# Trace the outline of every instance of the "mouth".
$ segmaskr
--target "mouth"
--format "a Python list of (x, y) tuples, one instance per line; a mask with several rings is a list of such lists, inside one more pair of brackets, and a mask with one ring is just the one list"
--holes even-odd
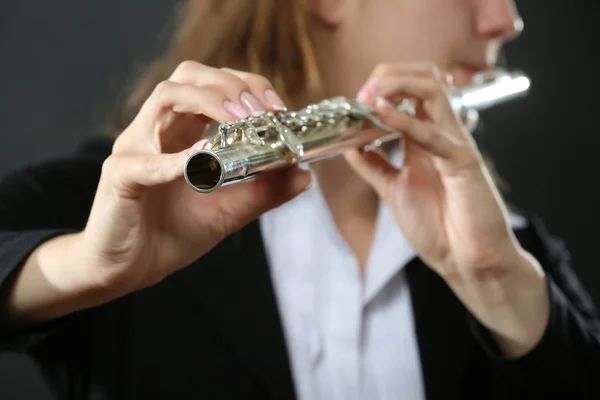
[(487, 63), (461, 63), (454, 68), (452, 72), (454, 83), (457, 86), (463, 86), (471, 84), (475, 75), (488, 70), (493, 67)]

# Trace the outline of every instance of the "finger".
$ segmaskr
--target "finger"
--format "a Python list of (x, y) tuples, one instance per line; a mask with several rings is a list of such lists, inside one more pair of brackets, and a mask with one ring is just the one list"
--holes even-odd
[(248, 84), (253, 94), (262, 102), (264, 106), (272, 110), (277, 111), (285, 110), (286, 107), (283, 101), (269, 80), (260, 75), (228, 68), (223, 68), (221, 69), (236, 76)]
[(439, 157), (450, 160), (459, 157), (465, 149), (464, 143), (452, 136), (447, 134), (440, 130), (435, 128), (435, 125), (430, 122), (417, 119), (397, 110), (384, 98), (378, 96), (376, 104), (376, 111), (384, 123), (401, 132), (421, 146)]
[[(173, 141), (183, 140), (181, 129), (168, 129), (168, 127), (182, 127), (182, 120), (177, 124), (173, 124), (177, 113), (191, 115), (203, 115), (219, 122), (234, 120), (240, 117), (245, 117), (249, 114), (246, 109), (240, 106), (239, 115), (232, 114), (237, 111), (229, 109), (227, 105), (232, 103), (220, 90), (176, 83), (169, 81), (163, 81), (158, 85), (146, 104), (140, 112), (139, 117), (151, 123), (151, 128), (140, 129), (140, 133), (143, 137), (139, 143), (152, 143), (152, 153), (163, 153), (163, 144)], [(198, 129), (198, 131), (183, 131), (187, 135), (194, 135), (191, 140), (185, 140), (186, 146), (180, 146), (178, 150), (188, 146), (201, 137), (204, 129)]]
[[(200, 87), (210, 87), (222, 91), (233, 104), (227, 103), (225, 107), (238, 118), (247, 118), (251, 113), (264, 111), (265, 107), (257, 97), (251, 93), (252, 89), (243, 79), (222, 69), (210, 67), (203, 64), (192, 61), (184, 61), (174, 71), (169, 80), (178, 83), (194, 85)], [(241, 108), (245, 109), (247, 113), (242, 113)]]
[(376, 66), (371, 75), (372, 78), (378, 78), (395, 75), (414, 75), (422, 77), (442, 78), (447, 72), (440, 69), (437, 65), (423, 62), (403, 62), (401, 63), (383, 63)]
[(238, 98), (241, 93), (250, 89), (244, 81), (233, 75), (226, 72), (221, 69), (212, 67), (193, 61), (184, 61), (178, 65), (171, 75), (168, 80), (174, 82), (182, 84), (194, 85), (200, 87), (218, 87), (232, 99)]
[(170, 154), (138, 155), (127, 156), (121, 155), (112, 155), (105, 160), (102, 169), (102, 175), (112, 183), (111, 187), (119, 194), (124, 197), (130, 197), (138, 195), (146, 188), (160, 185), (172, 182), (183, 177), (185, 162), (188, 156), (188, 150)]
[(210, 141), (205, 139), (202, 139), (196, 143), (189, 149), (188, 154), (190, 155), (198, 151), (208, 148), (210, 144)]
[(173, 153), (185, 150), (204, 137), (204, 134), (207, 130), (209, 122), (213, 120), (204, 115), (190, 114), (177, 114), (178, 117), (176, 122), (172, 124), (166, 129), (161, 129), (155, 136), (155, 140), (160, 140), (160, 142), (154, 142), (153, 153)]
[[(418, 85), (421, 87), (428, 86), (430, 93), (447, 82), (449, 74), (441, 70), (435, 65), (423, 63), (384, 63), (379, 65), (375, 68), (366, 82), (360, 89), (357, 96), (357, 100), (367, 102), (369, 98), (374, 98), (382, 94), (386, 86), (390, 79), (396, 79), (402, 77), (406, 79), (415, 79), (422, 82), (428, 79), (433, 81), (427, 85)], [(423, 98), (424, 94), (423, 92), (422, 95), (417, 97)]]
[(160, 119), (165, 111), (173, 111), (179, 113), (185, 113), (202, 114), (221, 123), (227, 121), (234, 119), (247, 117), (249, 114), (247, 110), (240, 106), (238, 110), (227, 107), (227, 103), (232, 101), (224, 92), (211, 88), (199, 87), (191, 85), (181, 84), (169, 81), (163, 81), (157, 85), (141, 112), (142, 116), (155, 121)]
[(288, 201), (294, 197), (308, 189), (312, 184), (312, 175), (309, 171), (301, 169), (297, 167), (293, 167), (286, 170), (267, 172), (257, 177), (254, 189), (257, 197), (258, 203), (262, 203), (263, 207), (258, 209), (262, 212), (278, 206)]
[(392, 165), (385, 154), (379, 151), (365, 151), (357, 149), (346, 151), (344, 155), (347, 162), (360, 177), (372, 186), (379, 196), (385, 199), (387, 195), (387, 189), (391, 183), (396, 179), (400, 171)]
[(442, 89), (438, 82), (432, 78), (411, 76), (412, 75), (398, 75), (396, 76), (388, 76), (376, 79), (371, 83), (376, 86), (374, 91), (377, 96), (386, 97), (386, 98), (398, 96), (416, 98), (424, 101), (433, 98), (442, 93)]

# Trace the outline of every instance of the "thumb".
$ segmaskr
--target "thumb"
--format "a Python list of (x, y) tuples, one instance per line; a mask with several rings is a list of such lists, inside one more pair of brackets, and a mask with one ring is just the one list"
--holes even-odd
[(258, 217), (262, 214), (291, 200), (309, 188), (312, 182), (311, 172), (302, 170), (296, 166), (288, 169), (264, 172), (260, 174), (252, 181), (239, 183), (221, 188), (207, 196), (215, 196), (214, 201), (219, 204), (219, 211), (227, 229), (232, 232), (239, 229)]
[(254, 183), (254, 187), (257, 204), (263, 206), (265, 210), (277, 207), (292, 199), (310, 188), (312, 184), (312, 176), (310, 172), (297, 167), (293, 167), (285, 170), (268, 172), (258, 177)]
[(385, 198), (389, 186), (397, 177), (400, 172), (397, 168), (392, 165), (385, 154), (381, 149), (377, 149), (369, 151), (365, 151), (361, 149), (353, 149), (348, 151), (344, 155), (346, 160), (355, 172), (364, 180), (369, 183), (381, 198)]

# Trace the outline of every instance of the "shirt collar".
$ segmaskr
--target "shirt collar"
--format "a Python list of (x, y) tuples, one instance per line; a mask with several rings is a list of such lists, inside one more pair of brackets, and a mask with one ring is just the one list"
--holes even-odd
[[(418, 255), (407, 241), (399, 228), (391, 211), (383, 202), (379, 200), (379, 205), (374, 236), (367, 262), (363, 294), (363, 303), (368, 304), (409, 262)], [(329, 220), (330, 214), (315, 176), (313, 186), (306, 192), (293, 199), (290, 204), (281, 206), (277, 211), (272, 211), (278, 214), (280, 218), (297, 220), (294, 215), (285, 216), (287, 209), (292, 213), (298, 212), (306, 214), (305, 210), (313, 209), (322, 220)], [(402, 166), (403, 160), (403, 153), (399, 144), (387, 147), (387, 153), (391, 163), (398, 168)], [(331, 229), (336, 229), (332, 219), (331, 224), (323, 223), (320, 228), (334, 239), (333, 243), (349, 252), (350, 250), (345, 243), (339, 243), (342, 239), (338, 232), (326, 230), (331, 225)], [(510, 222), (513, 227), (521, 227), (525, 223), (524, 219), (515, 214), (510, 214)], [(310, 166), (303, 167), (310, 170)]]

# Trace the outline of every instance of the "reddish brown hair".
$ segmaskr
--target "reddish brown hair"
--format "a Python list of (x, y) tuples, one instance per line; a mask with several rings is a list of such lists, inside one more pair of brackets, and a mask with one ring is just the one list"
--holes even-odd
[(192, 60), (214, 67), (227, 67), (257, 73), (270, 80), (286, 104), (291, 107), (308, 99), (319, 86), (318, 69), (307, 26), (307, 11), (304, 0), (187, 0), (178, 11), (174, 32), (168, 49), (144, 73), (126, 100), (111, 130), (115, 136), (127, 126), (156, 85), (170, 76), (179, 63), (186, 60)]
[[(227, 67), (259, 74), (269, 79), (288, 107), (296, 108), (311, 100), (319, 98), (321, 85), (317, 62), (309, 33), (307, 0), (186, 0), (178, 10), (174, 33), (167, 49), (142, 75), (109, 128), (110, 134), (115, 137), (130, 123), (154, 88), (161, 81), (167, 79), (182, 61), (192, 60), (214, 67)], [(486, 163), (499, 188), (508, 191), (509, 187), (500, 177), (489, 158), (485, 157)]]

